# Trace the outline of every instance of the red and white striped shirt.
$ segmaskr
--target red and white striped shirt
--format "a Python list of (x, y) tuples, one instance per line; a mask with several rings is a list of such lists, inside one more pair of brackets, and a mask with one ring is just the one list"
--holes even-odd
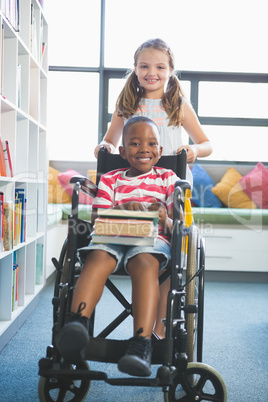
[[(153, 167), (150, 172), (134, 177), (128, 177), (126, 174), (129, 168), (120, 169), (114, 170), (101, 176), (100, 182), (99, 182), (97, 195), (93, 202), (92, 207), (95, 208), (111, 208), (132, 201), (137, 201), (142, 203), (147, 209), (155, 200), (164, 204), (164, 205), (169, 213), (173, 208), (173, 196), (175, 183), (178, 179), (175, 173), (171, 170), (158, 167)], [(160, 229), (160, 237), (167, 240), (166, 236), (161, 235), (161, 227)]]

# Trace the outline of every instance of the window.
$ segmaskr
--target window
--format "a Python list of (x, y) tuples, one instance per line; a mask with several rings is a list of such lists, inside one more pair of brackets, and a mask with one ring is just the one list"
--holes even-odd
[(90, 66), (99, 67), (100, 36), (100, 8), (101, 2), (98, 0), (80, 0), (76, 2), (72, 0), (56, 0), (54, 1), (47, 1), (46, 7), (48, 16), (49, 26), (49, 65), (60, 66), (73, 66), (86, 67)]
[[(94, 161), (93, 150), (106, 131), (119, 93), (125, 82), (124, 75), (128, 69), (133, 67), (133, 53), (141, 43), (150, 38), (161, 37), (169, 43), (175, 55), (176, 65), (185, 94), (192, 102), (208, 136), (213, 143), (214, 151), (209, 159), (247, 161), (245, 160), (268, 161), (268, 156), (258, 147), (251, 148), (252, 139), (262, 143), (267, 142), (268, 128), (267, 98), (268, 92), (268, 60), (265, 50), (265, 41), (268, 35), (268, 27), (266, 20), (268, 5), (267, 0), (256, 0), (253, 6), (250, 2), (227, 0), (223, 1), (205, 0), (178, 1), (174, 0), (137, 0), (127, 8), (125, 0), (80, 0), (76, 2), (69, 0), (48, 1), (47, 10), (49, 25), (49, 63), (50, 67), (49, 84), (48, 120), (50, 143), (49, 159), (70, 160), (85, 160)], [(252, 73), (261, 73), (262, 78), (260, 82), (241, 82), (227, 79), (211, 80), (214, 71), (237, 73), (238, 78), (247, 77)], [(207, 75), (210, 79), (200, 79), (198, 73)], [(183, 137), (188, 143), (188, 134)]]
[(90, 74), (78, 72), (75, 73), (71, 72), (50, 72), (48, 82), (48, 103), (51, 112), (48, 119), (49, 147), (49, 160), (94, 160), (93, 151), (95, 147), (98, 129), (98, 103), (94, 100), (98, 99), (99, 83), (99, 74), (95, 73)]
[(262, 100), (268, 99), (268, 84), (262, 83), (228, 82), (199, 82), (199, 93), (198, 112), (200, 116), (236, 117), (239, 118), (267, 118), (268, 114), (267, 107), (267, 102)]
[(132, 68), (134, 51), (147, 39), (160, 37), (169, 43), (175, 55), (176, 66), (177, 70), (236, 72), (268, 72), (268, 61), (265, 43), (268, 35), (267, 17), (268, 11), (268, 4), (266, 0), (255, 0), (254, 5), (250, 2), (242, 0), (193, 0), (189, 1), (167, 0), (138, 0), (126, 7), (126, 0), (106, 0), (105, 36), (105, 67), (126, 68)]

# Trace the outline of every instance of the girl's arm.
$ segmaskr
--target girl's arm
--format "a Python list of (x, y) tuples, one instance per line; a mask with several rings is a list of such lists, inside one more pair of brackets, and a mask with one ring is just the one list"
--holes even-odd
[(204, 132), (202, 127), (193, 108), (188, 103), (184, 103), (183, 108), (183, 118), (182, 125), (190, 137), (194, 144), (188, 145), (184, 145), (178, 148), (177, 155), (183, 148), (187, 149), (187, 163), (193, 163), (197, 157), (204, 157), (209, 156), (212, 152), (212, 145)]
[(124, 121), (121, 117), (117, 116), (116, 112), (113, 112), (111, 123), (104, 138), (105, 143), (101, 143), (95, 148), (94, 153), (95, 157), (97, 158), (100, 147), (105, 146), (103, 147), (107, 148), (108, 152), (113, 153), (118, 144), (119, 141), (121, 137), (124, 125)]

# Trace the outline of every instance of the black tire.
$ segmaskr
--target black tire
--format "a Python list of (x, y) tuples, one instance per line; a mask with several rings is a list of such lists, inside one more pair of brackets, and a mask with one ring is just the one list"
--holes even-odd
[[(198, 246), (199, 236), (198, 229), (194, 224), (190, 228), (188, 238), (187, 264), (186, 273), (186, 296), (185, 301), (186, 306), (198, 304), (198, 289), (197, 284), (198, 280), (194, 276), (196, 273), (198, 265)], [(188, 362), (192, 362), (197, 360), (197, 338), (198, 334), (197, 329), (198, 312), (196, 313), (186, 313), (185, 316), (186, 321), (187, 341), (187, 350)]]
[(199, 265), (198, 286), (198, 317), (197, 340), (197, 362), (202, 362), (203, 352), (203, 344), (204, 322), (204, 297), (205, 275), (205, 242), (204, 238), (201, 238), (199, 248), (200, 248), (199, 257)]

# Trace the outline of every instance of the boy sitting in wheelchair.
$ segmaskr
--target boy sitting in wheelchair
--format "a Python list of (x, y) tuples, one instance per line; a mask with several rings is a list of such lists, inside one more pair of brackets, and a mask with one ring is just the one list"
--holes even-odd
[(84, 359), (85, 348), (89, 340), (89, 319), (95, 308), (102, 294), (106, 281), (110, 274), (118, 269), (123, 265), (131, 278), (132, 284), (132, 303), (134, 322), (134, 335), (125, 354), (118, 362), (119, 371), (138, 376), (149, 376), (151, 372), (151, 363), (152, 347), (151, 336), (156, 317), (159, 297), (159, 271), (166, 267), (171, 257), (169, 240), (171, 236), (174, 186), (178, 178), (173, 171), (154, 166), (161, 156), (162, 148), (159, 144), (159, 135), (157, 127), (153, 121), (145, 117), (136, 117), (129, 120), (126, 124), (123, 131), (123, 145), (119, 148), (121, 156), (129, 162), (131, 168), (118, 169), (103, 175), (100, 181), (97, 195), (93, 203), (93, 223), (96, 216), (97, 208), (111, 208), (135, 210), (159, 210), (159, 233), (154, 246), (132, 246), (108, 244), (95, 244), (91, 242), (87, 247), (79, 250), (79, 257), (84, 265), (74, 290), (70, 314), (65, 325), (60, 331), (56, 338), (56, 344), (62, 356), (68, 361), (73, 363)]

